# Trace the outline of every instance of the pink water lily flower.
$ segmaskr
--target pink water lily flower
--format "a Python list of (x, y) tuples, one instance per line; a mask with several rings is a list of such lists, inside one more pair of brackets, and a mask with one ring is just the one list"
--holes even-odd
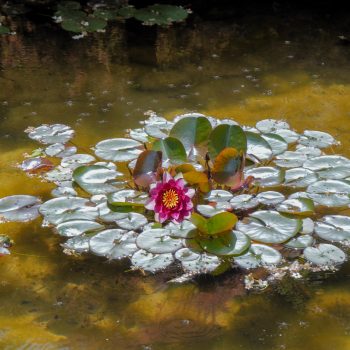
[(195, 193), (194, 189), (185, 187), (185, 182), (182, 177), (182, 175), (177, 175), (174, 179), (169, 173), (165, 172), (162, 180), (150, 186), (150, 198), (144, 207), (155, 212), (155, 221), (162, 223), (167, 220), (171, 220), (175, 223), (180, 223), (185, 219), (189, 218), (193, 209), (193, 204), (191, 200)]

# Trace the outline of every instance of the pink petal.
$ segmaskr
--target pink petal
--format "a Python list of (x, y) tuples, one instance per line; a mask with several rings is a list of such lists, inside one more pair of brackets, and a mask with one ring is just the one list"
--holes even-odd
[(187, 196), (191, 198), (194, 196), (195, 192), (196, 191), (192, 188), (188, 188), (187, 192)]

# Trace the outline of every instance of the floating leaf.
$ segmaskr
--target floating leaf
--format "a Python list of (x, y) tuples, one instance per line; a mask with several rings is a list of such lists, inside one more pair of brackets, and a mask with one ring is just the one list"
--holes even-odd
[(325, 265), (330, 266), (337, 265), (344, 262), (346, 260), (346, 256), (344, 252), (337, 247), (333, 245), (329, 244), (319, 244), (318, 247), (307, 247), (304, 251), (304, 255), (307, 260), (317, 265)]
[(247, 269), (252, 269), (260, 266), (261, 265), (276, 265), (280, 263), (282, 259), (282, 255), (275, 249), (271, 247), (261, 244), (252, 244), (249, 251), (245, 254), (234, 258), (235, 263), (242, 268)]
[(199, 254), (198, 258), (194, 260), (182, 260), (182, 266), (185, 272), (195, 274), (208, 273), (212, 272), (217, 269), (220, 265), (221, 264), (221, 260), (216, 256), (203, 253), (204, 254)]
[(317, 175), (322, 179), (334, 179), (332, 180), (340, 179), (344, 179), (350, 176), (350, 164), (345, 164), (347, 165), (340, 166), (336, 166), (328, 169), (322, 170), (317, 172)]
[(10, 28), (7, 28), (9, 27), (2, 25), (0, 22), (0, 35), (6, 34), (10, 34), (11, 30), (10, 32)]
[(273, 155), (277, 155), (282, 153), (286, 151), (288, 148), (288, 143), (280, 136), (275, 134), (270, 133), (262, 135), (262, 138), (266, 140), (264, 141), (267, 141), (271, 148), (272, 152)]
[(129, 190), (120, 190), (116, 192), (109, 194), (107, 198), (108, 200), (108, 205), (111, 210), (118, 212), (127, 212), (134, 211), (136, 207), (143, 208), (145, 203), (149, 199), (148, 194), (141, 192), (133, 190)]
[(284, 195), (278, 192), (274, 191), (267, 191), (259, 193), (256, 197), (257, 201), (262, 204), (269, 206), (273, 206), (278, 204), (284, 201), (285, 199)]
[(315, 209), (314, 204), (312, 200), (308, 198), (301, 198), (297, 199), (288, 199), (278, 205), (276, 208), (279, 212), (301, 216), (309, 216), (313, 214)]
[(36, 158), (30, 158), (23, 161), (21, 165), (21, 169), (26, 172), (30, 174), (35, 174), (49, 171), (50, 170), (54, 167), (53, 163), (46, 158), (38, 157), (34, 157)]
[(212, 130), (211, 125), (207, 118), (199, 116), (201, 117), (188, 117), (180, 119), (173, 127), (170, 132), (170, 136), (179, 139), (185, 147), (187, 153), (191, 158), (191, 155), (196, 155), (201, 148), (208, 143), (209, 136)]
[(273, 244), (286, 242), (286, 241), (295, 236), (301, 227), (301, 220), (287, 218), (275, 211), (258, 211), (241, 221), (238, 222), (236, 228), (249, 236), (252, 240), (265, 243), (273, 243)]
[(243, 179), (244, 157), (242, 153), (233, 148), (225, 148), (218, 154), (214, 161), (214, 164), (212, 170), (212, 177), (217, 183), (232, 187), (233, 188), (238, 188), (242, 185)]
[(246, 131), (247, 141), (247, 155), (250, 156), (254, 156), (253, 160), (258, 159), (259, 161), (271, 159), (272, 155), (272, 150), (269, 143), (263, 138), (259, 134), (253, 133), (255, 132)]
[(139, 142), (134, 140), (121, 138), (116, 138), (112, 139), (104, 140), (95, 145), (95, 154), (99, 157), (103, 159), (118, 162), (123, 162), (132, 160), (137, 158), (142, 151), (138, 148), (143, 145)]
[(144, 143), (149, 141), (149, 139), (148, 135), (145, 131), (145, 130), (140, 128), (138, 129), (133, 129), (129, 131), (129, 137), (137, 141)]
[[(198, 187), (201, 191), (205, 193), (209, 191), (210, 190), (210, 186), (208, 176), (206, 173), (194, 170), (183, 173), (183, 177), (186, 182), (191, 185), (198, 185)], [(175, 169), (178, 170), (178, 168)]]
[(342, 156), (334, 155), (329, 155), (325, 156), (322, 156), (315, 158), (310, 159), (306, 161), (303, 165), (304, 168), (314, 171), (319, 171), (323, 170), (330, 169), (340, 166), (345, 166), (349, 165), (350, 167), (350, 160)]
[(307, 159), (306, 155), (300, 152), (297, 152), (287, 151), (277, 156), (276, 157), (275, 164), (280, 167), (285, 168), (294, 168), (302, 166)]
[(191, 261), (196, 260), (200, 258), (200, 254), (197, 253), (193, 251), (186, 247), (180, 249), (175, 252), (175, 258), (180, 261)]
[(314, 183), (308, 186), (307, 191), (309, 199), (310, 198), (320, 205), (336, 207), (341, 207), (350, 204), (350, 197), (349, 199), (350, 191), (350, 183), (345, 181), (335, 180), (322, 180)]
[(136, 233), (132, 231), (127, 232), (123, 230), (117, 229), (108, 229), (97, 234), (91, 238), (89, 242), (90, 250), (95, 254), (100, 256), (104, 256), (110, 259), (119, 259), (130, 256), (139, 249), (137, 248), (135, 243), (136, 239)]
[(219, 256), (231, 256), (240, 255), (247, 250), (250, 246), (250, 238), (243, 233), (242, 232), (233, 230), (227, 233), (225, 233), (217, 237), (203, 238), (197, 240), (197, 241), (203, 249), (209, 253)]
[(282, 129), (289, 129), (290, 127), (288, 123), (284, 121), (280, 120), (269, 119), (265, 119), (258, 122), (257, 121), (256, 128), (263, 133), (268, 133), (275, 132)]
[(308, 218), (304, 218), (302, 221), (302, 227), (300, 231), (301, 234), (311, 235), (313, 233), (314, 229), (314, 221), (312, 219)]
[(153, 254), (141, 249), (134, 253), (131, 259), (132, 264), (134, 268), (138, 268), (142, 270), (151, 272), (153, 273), (164, 269), (174, 262), (174, 258), (172, 253), (160, 254)]
[(0, 198), (0, 222), (5, 221), (21, 222), (25, 222), (30, 221), (35, 219), (40, 215), (38, 210), (41, 202), (37, 197), (28, 195), (14, 195)]
[(295, 142), (299, 140), (300, 136), (299, 134), (292, 130), (288, 129), (279, 129), (273, 132), (272, 133), (277, 135), (281, 137), (289, 144), (295, 143)]
[(130, 5), (126, 5), (121, 7), (120, 7), (117, 12), (118, 16), (120, 16), (126, 19), (133, 17), (134, 17), (136, 10), (134, 6)]
[(58, 197), (50, 200), (42, 204), (39, 209), (40, 212), (44, 217), (46, 221), (54, 225), (57, 225), (61, 223), (66, 221), (77, 220), (95, 220), (98, 216), (98, 211), (97, 207), (93, 206), (91, 202), (85, 198), (75, 197)]
[(310, 235), (303, 235), (293, 238), (287, 242), (285, 244), (286, 247), (296, 249), (303, 249), (307, 247), (312, 246), (314, 242), (314, 238)]
[[(219, 213), (227, 211), (225, 209), (221, 208), (219, 208), (219, 209), (211, 205), (200, 205), (202, 204), (196, 206), (196, 208), (199, 213), (206, 217), (211, 217)], [(230, 210), (231, 208), (231, 207), (228, 203), (227, 205)]]
[(74, 155), (62, 158), (61, 162), (61, 166), (65, 168), (68, 168), (75, 169), (80, 166), (83, 165), (85, 165), (93, 162), (95, 159), (92, 155), (86, 154), (74, 154)]
[(323, 148), (328, 147), (332, 145), (336, 145), (337, 141), (329, 134), (324, 132), (318, 131), (309, 130), (305, 130), (299, 141), (300, 143), (301, 144), (307, 146)]
[(73, 155), (77, 152), (77, 148), (74, 146), (67, 146), (61, 143), (54, 143), (45, 148), (45, 152), (48, 156), (53, 157), (57, 157), (61, 158), (68, 157)]
[(252, 176), (254, 179), (254, 183), (259, 186), (265, 187), (274, 186), (278, 185), (282, 183), (284, 179), (284, 174), (285, 174), (284, 170), (278, 168), (270, 167), (260, 167), (256, 168), (248, 169), (245, 174), (247, 176)]
[(208, 148), (211, 159), (214, 160), (219, 154), (222, 151), (226, 148), (232, 148), (236, 149), (245, 153), (247, 149), (247, 138), (245, 133), (241, 127), (237, 125), (220, 124), (211, 132), (209, 140)]
[(196, 229), (195, 225), (190, 222), (191, 221), (185, 220), (180, 223), (181, 224), (176, 224), (172, 222), (171, 222), (165, 227), (169, 232), (169, 236), (176, 238), (187, 238), (190, 232)]
[(181, 142), (177, 139), (172, 137), (167, 137), (167, 138), (155, 141), (153, 144), (152, 149), (155, 151), (161, 151), (162, 153), (163, 160), (164, 162), (168, 162), (172, 164), (177, 164), (182, 162), (186, 162), (187, 158), (185, 149)]
[(330, 215), (323, 217), (322, 221), (320, 221), (315, 223), (315, 231), (317, 235), (323, 239), (330, 241), (350, 241), (350, 217), (338, 215)]
[(116, 191), (116, 187), (110, 182), (118, 176), (124, 175), (114, 170), (111, 170), (105, 167), (96, 165), (92, 165), (90, 166), (81, 166), (75, 169), (73, 173), (73, 179), (82, 189), (91, 194), (103, 194), (110, 193)]
[(81, 253), (88, 252), (89, 250), (89, 243), (90, 237), (83, 235), (80, 236), (72, 237), (62, 244), (61, 245), (65, 250), (72, 251), (79, 254)]
[(96, 222), (87, 220), (71, 220), (73, 221), (68, 221), (58, 224), (56, 228), (57, 232), (62, 236), (67, 237), (72, 237), (82, 235), (83, 233), (92, 232), (98, 230), (100, 230), (104, 228), (104, 226)]
[(203, 218), (202, 216), (194, 212), (191, 217), (191, 221), (197, 228), (201, 232), (208, 235), (215, 235), (231, 229), (232, 229), (238, 220), (236, 216), (232, 213), (226, 212), (222, 212), (224, 213), (219, 213), (213, 216), (208, 219)]
[(318, 176), (312, 171), (307, 169), (301, 168), (293, 168), (295, 169), (290, 169), (286, 170), (285, 175), (285, 181), (284, 185), (294, 187), (305, 187), (317, 181), (318, 180)]
[(209, 192), (205, 198), (208, 202), (225, 202), (230, 200), (231, 198), (232, 200), (233, 195), (231, 192), (224, 190), (213, 190)]
[(162, 163), (162, 153), (158, 151), (154, 151), (144, 150), (139, 156), (136, 163), (135, 167), (133, 171), (133, 178), (135, 183), (139, 186), (143, 187), (147, 187), (151, 184), (156, 182), (160, 175), (160, 171)]
[(166, 229), (149, 229), (151, 230), (146, 230), (141, 233), (137, 238), (136, 243), (139, 248), (143, 249), (148, 252), (152, 253), (161, 254), (174, 252), (182, 247), (183, 247), (182, 240), (180, 239), (170, 237), (169, 234), (170, 232)]
[(125, 215), (125, 217), (120, 219), (116, 222), (119, 227), (126, 230), (136, 230), (142, 227), (148, 223), (148, 222), (145, 216), (141, 214), (132, 212), (130, 212)]
[(246, 210), (251, 209), (256, 207), (260, 204), (259, 203), (258, 199), (254, 196), (249, 194), (240, 194), (242, 195), (237, 195), (233, 197), (230, 201), (230, 203), (231, 207), (235, 210)]
[(30, 138), (44, 144), (67, 143), (74, 135), (74, 131), (68, 126), (61, 124), (55, 124), (49, 125), (45, 124), (35, 128), (28, 128), (27, 130), (29, 138)]
[(155, 4), (147, 7), (135, 10), (133, 16), (138, 20), (142, 22), (147, 25), (157, 25), (166, 26), (171, 24), (175, 22), (179, 22), (185, 20), (189, 14), (187, 10), (180, 6), (169, 5), (161, 4)]

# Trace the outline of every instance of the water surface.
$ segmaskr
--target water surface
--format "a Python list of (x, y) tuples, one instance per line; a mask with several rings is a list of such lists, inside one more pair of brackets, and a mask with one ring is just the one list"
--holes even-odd
[[(74, 141), (83, 151), (105, 138), (122, 136), (126, 128), (136, 128), (146, 111), (151, 110), (170, 118), (181, 112), (195, 111), (218, 117), (230, 117), (243, 124), (254, 125), (256, 121), (268, 117), (287, 120), (296, 130), (319, 129), (331, 133), (343, 143), (336, 151), (350, 157), (350, 80), (349, 67), (350, 49), (346, 41), (339, 39), (346, 25), (342, 22), (333, 27), (328, 20), (299, 17), (291, 18), (249, 17), (236, 23), (195, 20), (191, 25), (167, 29), (126, 29), (122, 24), (105, 35), (97, 35), (77, 42), (54, 28), (37, 28), (31, 23), (23, 23), (18, 35), (0, 38), (0, 197), (15, 194), (34, 194), (48, 200), (52, 185), (24, 175), (15, 165), (23, 159), (23, 154), (40, 146), (27, 138), (22, 130), (45, 123), (66, 123), (77, 131)], [(313, 276), (307, 281), (288, 281), (258, 293), (247, 293), (242, 282), (242, 275), (235, 271), (218, 278), (205, 277), (180, 287), (167, 284), (170, 275), (145, 276), (128, 270), (128, 262), (107, 262), (102, 258), (90, 256), (72, 257), (62, 253), (60, 237), (47, 228), (41, 228), (41, 219), (25, 224), (8, 223), (0, 226), (0, 233), (8, 234), (15, 242), (12, 256), (0, 258), (0, 349), (79, 349), (244, 350), (350, 350), (350, 264), (345, 264), (339, 272), (322, 276)]]

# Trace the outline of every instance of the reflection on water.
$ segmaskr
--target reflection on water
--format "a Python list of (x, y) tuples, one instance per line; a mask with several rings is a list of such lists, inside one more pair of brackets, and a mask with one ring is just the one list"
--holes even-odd
[[(221, 117), (230, 117), (244, 124), (252, 124), (265, 117), (285, 118), (299, 131), (309, 128), (330, 132), (342, 142), (341, 153), (350, 156), (349, 146), (350, 90), (348, 71), (350, 49), (339, 42), (340, 28), (333, 29), (321, 20), (314, 22), (305, 18), (288, 20), (246, 18), (241, 24), (197, 22), (191, 26), (168, 29), (142, 29), (142, 35), (128, 31), (121, 25), (103, 37), (98, 36), (77, 42), (51, 29), (39, 30), (26, 22), (21, 29), (28, 34), (0, 38), (0, 123), (0, 197), (12, 194), (35, 194), (47, 199), (52, 185), (28, 178), (15, 166), (23, 154), (38, 146), (22, 132), (27, 126), (58, 122), (66, 123), (77, 130), (76, 143), (86, 148), (105, 138), (121, 135), (126, 128), (135, 128), (148, 109), (169, 117), (183, 111), (196, 111)], [(30, 224), (1, 224), (1, 233), (8, 234), (16, 243), (11, 256), (0, 258), (0, 349), (216, 349), (270, 350), (275, 349), (341, 350), (350, 349), (350, 300), (349, 265), (327, 278), (315, 276), (309, 281), (288, 281), (260, 293), (246, 294), (241, 275), (235, 271), (216, 279), (207, 277), (182, 286), (169, 285), (167, 275), (145, 276), (129, 271), (127, 263), (119, 262), (110, 263), (92, 256), (73, 257), (64, 255), (60, 247), (60, 238), (48, 229), (41, 228), (40, 219)]]

